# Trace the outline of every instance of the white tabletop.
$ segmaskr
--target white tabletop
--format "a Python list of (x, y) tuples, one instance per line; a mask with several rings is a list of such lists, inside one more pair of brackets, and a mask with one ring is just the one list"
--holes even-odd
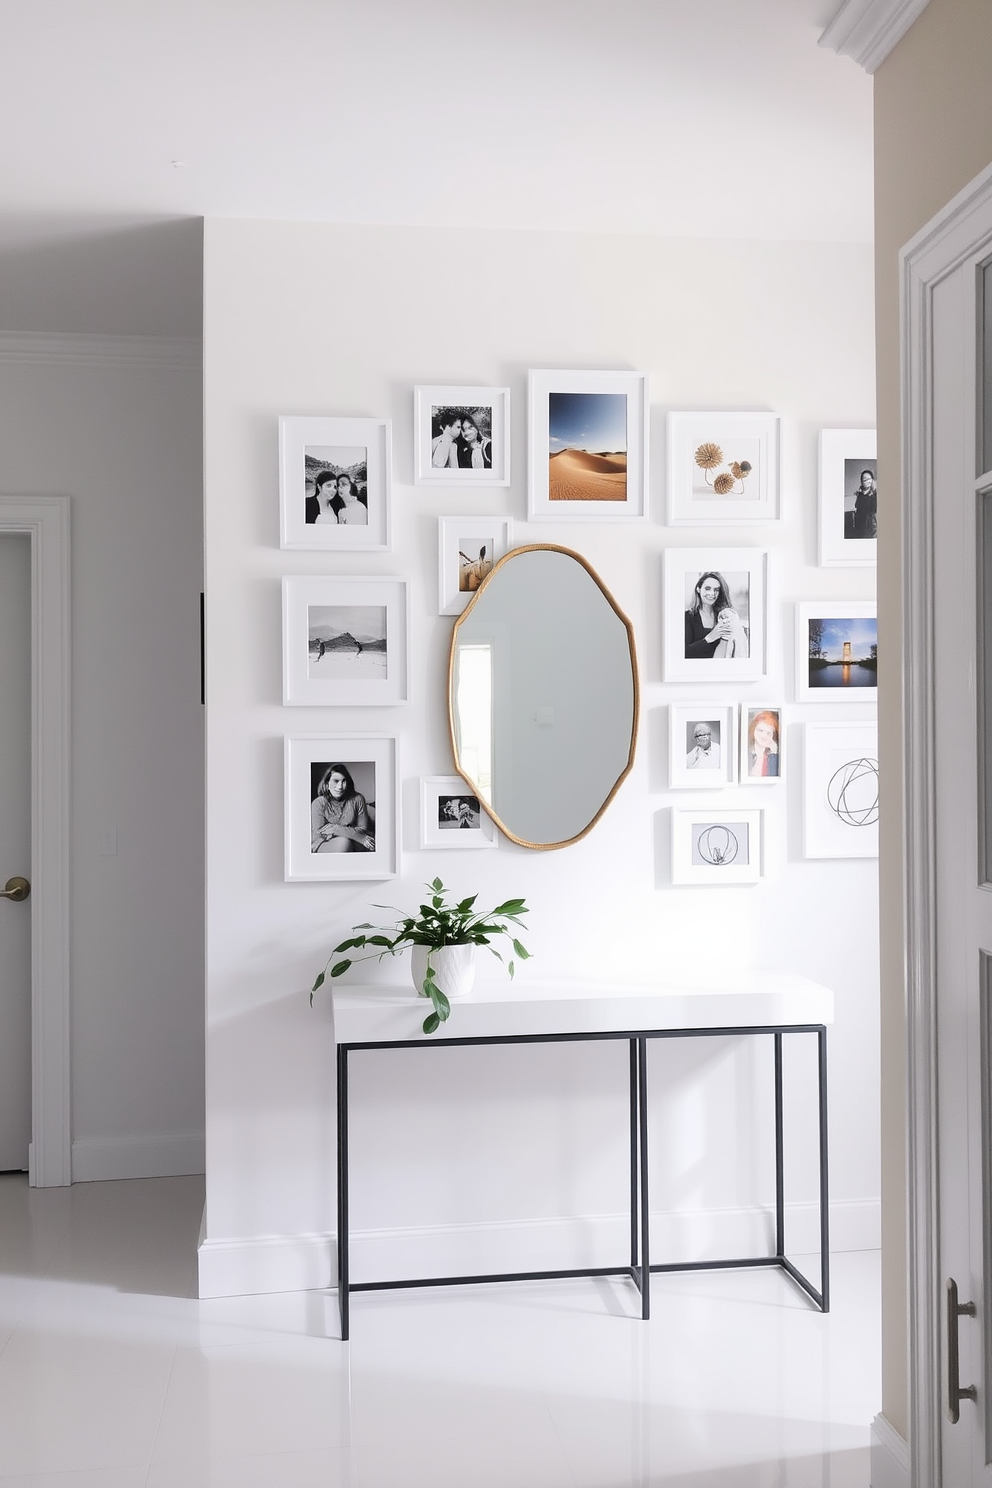
[(679, 983), (635, 984), (620, 982), (534, 982), (522, 979), (480, 984), (467, 996), (453, 1001), (451, 1017), (435, 1035), (424, 1036), (421, 1026), (430, 1009), (429, 1001), (415, 994), (412, 981), (387, 985), (331, 984), (334, 1033), (337, 1043), (389, 1043), (405, 1040), (436, 1042), (444, 1038), (480, 1038), (521, 1035), (766, 1027), (832, 1023), (834, 996), (829, 988), (799, 975), (761, 971), (740, 976), (733, 984), (705, 987)]

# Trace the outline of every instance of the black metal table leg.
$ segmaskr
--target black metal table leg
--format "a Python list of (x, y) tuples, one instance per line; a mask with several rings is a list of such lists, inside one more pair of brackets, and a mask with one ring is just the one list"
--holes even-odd
[(820, 1027), (817, 1033), (818, 1047), (819, 1124), (820, 1228), (821, 1255), (820, 1259), (821, 1293), (821, 1310), (825, 1313), (829, 1311), (829, 1222), (828, 1167), (827, 1094), (827, 1068), (826, 1027)]
[(349, 1339), (349, 1274), (348, 1147), (348, 1048), (339, 1044), (337, 1054), (337, 1243), (339, 1308), (342, 1341)]
[(648, 1164), (647, 1111), (647, 1039), (642, 1035), (637, 1040), (639, 1166), (640, 1170), (639, 1196), (640, 1200), (640, 1260), (642, 1319), (648, 1320), (650, 1315), (650, 1284)]
[(630, 1264), (634, 1280), (640, 1286), (638, 1271), (639, 1263), (639, 1219), (638, 1196), (639, 1190), (638, 1169), (639, 1157), (638, 1116), (639, 1111), (637, 1041), (634, 1037), (629, 1042), (629, 1095), (630, 1225)]
[(782, 1034), (777, 1032), (773, 1035), (774, 1045), (775, 1140), (776, 1184), (776, 1255), (781, 1260), (785, 1255), (784, 1151), (783, 1082), (783, 1057)]

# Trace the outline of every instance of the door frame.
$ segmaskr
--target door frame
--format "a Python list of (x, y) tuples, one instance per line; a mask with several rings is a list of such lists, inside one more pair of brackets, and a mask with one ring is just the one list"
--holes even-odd
[(69, 498), (57, 496), (0, 496), (0, 535), (25, 535), (30, 539), (31, 595), (31, 898), (31, 979), (32, 1137), (29, 1152), (29, 1183), (33, 1186), (59, 1186), (71, 1183), (70, 1063), (69, 854), (70, 762), (70, 623)]
[(918, 1488), (940, 1488), (942, 1415), (941, 1324), (943, 1303), (939, 1265), (936, 952), (934, 606), (933, 545), (934, 518), (933, 443), (933, 295), (935, 287), (975, 254), (992, 247), (992, 170), (990, 166), (958, 194), (900, 253), (901, 369), (901, 448), (903, 504), (903, 648), (902, 691), (903, 841), (907, 1048), (908, 1240), (911, 1482)]

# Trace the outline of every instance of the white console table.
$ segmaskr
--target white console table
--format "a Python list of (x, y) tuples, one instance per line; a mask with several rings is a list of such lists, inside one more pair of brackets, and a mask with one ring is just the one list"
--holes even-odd
[[(412, 985), (366, 986), (331, 984), (334, 1034), (337, 1050), (337, 1236), (339, 1301), (342, 1339), (349, 1338), (350, 1292), (497, 1281), (615, 1275), (629, 1276), (640, 1293), (642, 1318), (650, 1316), (650, 1272), (771, 1266), (783, 1269), (823, 1313), (829, 1308), (826, 1028), (833, 1020), (833, 992), (806, 978), (778, 973), (755, 973), (734, 985), (721, 986), (504, 982), (479, 987), (453, 1004), (451, 1021), (430, 1037), (420, 1029), (429, 1005), (414, 994)], [(629, 1042), (630, 1261), (607, 1267), (351, 1283), (349, 1268), (349, 1061), (352, 1053), (387, 1048), (451, 1049), (459, 1046), (608, 1040), (623, 1039)], [(649, 1256), (647, 1040), (727, 1036), (771, 1036), (774, 1048), (776, 1208), (775, 1249), (768, 1255), (698, 1262), (652, 1263)], [(813, 1035), (818, 1047), (818, 1142), (820, 1242), (820, 1285), (818, 1289), (786, 1257), (783, 1137), (783, 1036)]]

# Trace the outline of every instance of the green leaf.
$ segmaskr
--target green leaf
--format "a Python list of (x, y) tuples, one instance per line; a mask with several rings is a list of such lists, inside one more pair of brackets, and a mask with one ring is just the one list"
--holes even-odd
[(436, 1012), (441, 1021), (445, 1021), (450, 1015), (450, 1003), (447, 997), (437, 986), (433, 986), (431, 992), (431, 998)]
[(365, 936), (348, 939), (333, 948), (332, 954), (337, 954), (348, 949), (364, 947), (365, 942)]
[(352, 964), (350, 959), (344, 959), (333, 966), (330, 971), (331, 978), (335, 978), (341, 975), (349, 969)]
[(530, 959), (530, 954), (524, 946), (517, 940), (513, 938), (512, 942), (516, 955), (521, 959)]
[(367, 938), (367, 945), (385, 946), (392, 951), (393, 946), (393, 942), (385, 936), (376, 934)]
[(496, 907), (491, 913), (493, 915), (513, 916), (528, 912), (523, 899), (518, 899), (514, 900), (510, 900)]
[(429, 1035), (435, 1032), (440, 1023), (440, 1019), (436, 1011), (428, 1015), (423, 1024), (423, 1030), (424, 1034)]
[(317, 990), (323, 985), (325, 978), (325, 973), (323, 970), (317, 977), (312, 986), (311, 993), (315, 992)]
[(469, 913), (479, 894), (475, 894), (470, 897), (460, 902), (457, 906), (457, 913), (461, 915), (465, 915)]
[(431, 888), (436, 892), (440, 892), (443, 893), (444, 887), (443, 883), (439, 878), (435, 878), (429, 886)]
[(514, 978), (515, 968), (514, 963), (512, 960), (507, 963), (508, 974), (512, 980)]

